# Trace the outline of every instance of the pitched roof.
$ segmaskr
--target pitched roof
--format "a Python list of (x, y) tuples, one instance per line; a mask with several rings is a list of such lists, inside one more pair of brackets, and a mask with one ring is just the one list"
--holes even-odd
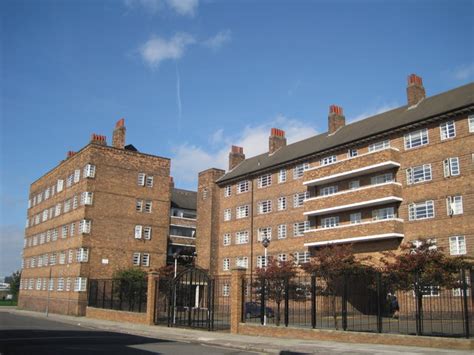
[(440, 94), (426, 98), (417, 105), (413, 107), (404, 106), (346, 125), (333, 134), (323, 133), (283, 147), (271, 155), (267, 152), (245, 160), (221, 177), (217, 182), (220, 183), (275, 166), (290, 162), (296, 159), (324, 151), (378, 134), (396, 129), (432, 117), (470, 106), (474, 104), (474, 82)]
[(197, 210), (197, 192), (183, 189), (172, 188), (171, 195), (171, 207), (180, 208), (190, 210)]

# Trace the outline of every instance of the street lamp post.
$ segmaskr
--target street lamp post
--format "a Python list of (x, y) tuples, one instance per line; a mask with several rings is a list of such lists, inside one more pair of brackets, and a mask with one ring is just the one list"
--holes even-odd
[[(265, 236), (262, 241), (262, 246), (263, 244), (264, 249), (265, 271), (267, 270), (268, 257), (267, 254), (267, 249), (270, 244), (270, 239), (266, 236)], [(266, 325), (267, 321), (267, 308), (265, 305), (264, 310), (264, 324), (262, 325)], [(263, 284), (262, 287), (265, 288), (265, 284)]]

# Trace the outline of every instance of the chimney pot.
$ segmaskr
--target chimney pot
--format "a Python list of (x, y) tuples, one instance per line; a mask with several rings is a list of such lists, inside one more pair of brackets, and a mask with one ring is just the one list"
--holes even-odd
[(231, 150), (229, 154), (229, 170), (231, 170), (245, 159), (245, 155), (243, 152), (243, 147), (236, 146), (232, 145)]
[(336, 131), (345, 126), (345, 117), (343, 113), (343, 108), (340, 106), (336, 105), (332, 105), (329, 107), (328, 126), (328, 133), (333, 135)]
[(286, 146), (287, 142), (285, 135), (285, 131), (282, 130), (277, 128), (273, 128), (272, 127), (271, 132), (269, 139), (269, 154), (272, 154), (278, 150), (282, 147)]
[(100, 135), (93, 133), (91, 136), (91, 143), (93, 143), (103, 145), (107, 145), (106, 142), (106, 136), (102, 135)]
[(423, 84), (422, 78), (416, 74), (412, 74), (408, 76), (407, 97), (408, 106), (410, 107), (416, 105), (426, 97), (426, 93)]
[(124, 149), (125, 145), (126, 132), (125, 121), (125, 120), (126, 119), (122, 118), (116, 122), (116, 125), (114, 131), (113, 130), (112, 146), (119, 149)]

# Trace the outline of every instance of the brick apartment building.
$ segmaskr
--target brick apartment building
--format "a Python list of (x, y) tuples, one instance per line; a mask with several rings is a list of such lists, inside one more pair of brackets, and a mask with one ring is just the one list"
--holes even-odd
[(22, 274), (19, 299), (19, 307), (43, 312), (48, 305), (50, 312), (80, 315), (84, 314), (87, 295), (87, 279), (110, 278), (117, 269), (130, 267), (134, 265), (149, 269), (157, 269), (166, 263), (168, 237), (170, 225), (170, 205), (172, 196), (169, 159), (139, 152), (131, 145), (125, 145), (125, 131), (124, 120), (120, 119), (114, 129), (112, 146), (107, 145), (105, 136), (93, 134), (90, 143), (76, 153), (70, 151), (66, 159), (31, 185), (24, 245)]
[(195, 251), (196, 229), (196, 199), (197, 193), (193, 191), (174, 188), (172, 185), (171, 194), (171, 198), (170, 221), (168, 247), (167, 260), (167, 264), (173, 264), (175, 255), (193, 255)]
[(198, 265), (216, 274), (228, 274), (232, 268), (239, 266), (252, 271), (265, 264), (264, 249), (261, 242), (265, 236), (271, 239), (267, 254), (284, 260), (294, 257), (297, 263), (307, 262), (313, 249), (330, 244), (352, 243), (356, 254), (377, 256), (382, 251), (397, 250), (401, 243), (429, 238), (451, 255), (467, 254), (474, 257), (474, 87), (473, 83), (427, 98), (421, 78), (413, 74), (408, 77), (407, 105), (346, 125), (342, 107), (330, 105), (328, 121), (328, 132), (288, 145), (283, 130), (271, 129), (268, 152), (246, 159), (242, 147), (233, 146), (229, 156), (229, 170), (211, 169), (199, 173), (197, 212), (197, 241)]

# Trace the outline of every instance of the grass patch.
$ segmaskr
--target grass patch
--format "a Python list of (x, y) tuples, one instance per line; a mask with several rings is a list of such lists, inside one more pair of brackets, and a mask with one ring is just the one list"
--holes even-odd
[(15, 300), (0, 300), (0, 306), (17, 306), (17, 301)]

